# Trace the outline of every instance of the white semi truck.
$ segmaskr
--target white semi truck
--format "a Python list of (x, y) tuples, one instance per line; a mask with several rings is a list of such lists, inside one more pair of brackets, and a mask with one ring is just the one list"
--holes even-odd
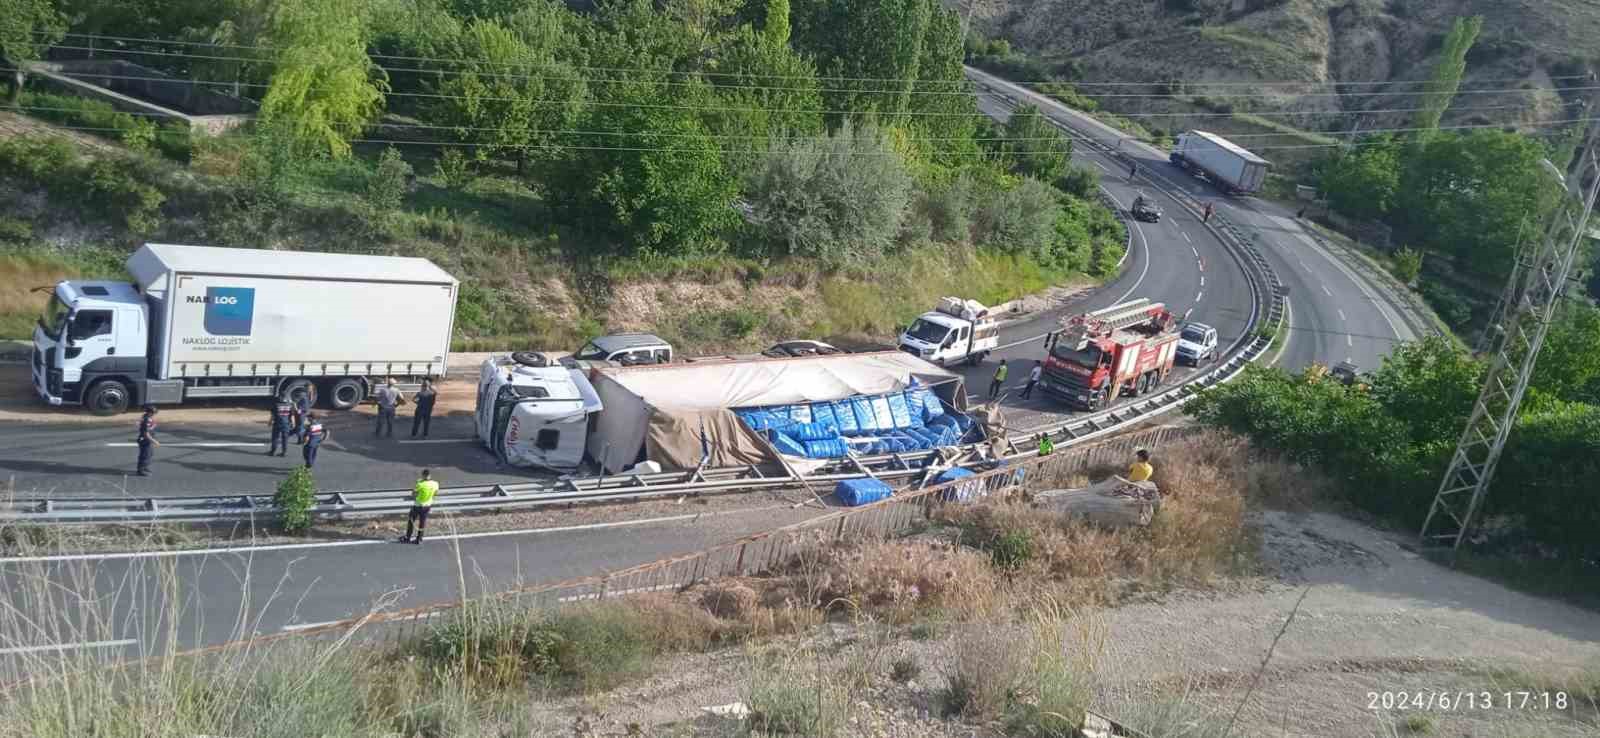
[(940, 366), (959, 361), (965, 361), (973, 365), (980, 363), (987, 354), (997, 348), (999, 341), (998, 323), (987, 308), (975, 300), (946, 297), (941, 299), (935, 310), (922, 314), (899, 336), (898, 345), (901, 350)]
[(134, 281), (63, 281), (54, 286), (51, 299), (33, 332), (32, 379), (37, 393), (51, 405), (81, 405), (98, 415), (112, 415), (141, 404), (175, 404), (198, 398), (300, 396), (336, 409), (348, 409), (363, 401), (378, 381), (391, 376), (404, 386), (445, 374), (458, 281), (426, 259), (414, 258), (147, 244), (130, 256), (126, 268)]
[(1220, 189), (1231, 194), (1250, 194), (1260, 191), (1271, 163), (1220, 136), (1204, 131), (1192, 130), (1178, 136), (1169, 157), (1172, 163), (1190, 172), (1202, 174)]

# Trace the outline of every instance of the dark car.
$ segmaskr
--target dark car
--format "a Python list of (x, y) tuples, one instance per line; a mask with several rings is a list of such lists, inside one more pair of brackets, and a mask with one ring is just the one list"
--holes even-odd
[(1153, 223), (1159, 221), (1163, 215), (1159, 206), (1151, 199), (1141, 194), (1136, 197), (1130, 209), (1130, 213), (1136, 220)]
[(763, 355), (768, 357), (777, 358), (841, 354), (846, 352), (825, 342), (810, 340), (792, 340), (779, 343), (764, 351)]

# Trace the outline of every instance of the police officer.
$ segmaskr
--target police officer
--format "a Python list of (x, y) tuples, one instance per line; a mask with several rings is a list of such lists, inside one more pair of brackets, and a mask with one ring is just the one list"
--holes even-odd
[[(431, 470), (424, 469), (414, 487), (413, 504), (408, 514), (407, 532), (400, 540), (401, 542), (418, 544), (422, 542), (433, 499), (439, 488), (438, 482), (431, 479)], [(415, 537), (413, 537), (413, 524), (415, 524)]]
[(306, 425), (303, 444), (303, 454), (305, 466), (309, 469), (314, 467), (318, 449), (321, 443), (331, 437), (331, 431), (324, 427), (315, 412), (307, 412), (306, 417)]
[(269, 449), (265, 454), (272, 456), (276, 450), (276, 456), (285, 456), (294, 416), (294, 407), (286, 397), (279, 396), (269, 418), (271, 437)]
[(297, 442), (303, 444), (306, 439), (306, 429), (310, 412), (310, 402), (308, 393), (301, 393), (292, 398), (294, 426), (293, 434), (297, 437)]
[(150, 476), (150, 465), (153, 455), (153, 449), (160, 445), (154, 434), (156, 423), (155, 417), (158, 411), (154, 405), (145, 405), (143, 414), (139, 425), (137, 439), (138, 453), (136, 474), (140, 476)]

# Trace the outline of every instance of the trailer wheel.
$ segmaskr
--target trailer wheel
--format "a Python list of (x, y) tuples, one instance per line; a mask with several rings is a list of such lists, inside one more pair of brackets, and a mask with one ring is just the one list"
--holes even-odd
[(85, 405), (92, 414), (98, 416), (108, 416), (117, 415), (125, 412), (132, 400), (127, 386), (120, 381), (112, 379), (96, 382), (90, 389), (85, 398)]
[(281, 385), (279, 395), (296, 404), (301, 397), (305, 397), (308, 406), (317, 406), (318, 392), (315, 383), (308, 379), (293, 379), (285, 382)]
[(357, 406), (366, 398), (367, 390), (365, 383), (359, 379), (347, 377), (334, 381), (327, 392), (329, 405), (332, 409), (341, 410), (348, 410)]

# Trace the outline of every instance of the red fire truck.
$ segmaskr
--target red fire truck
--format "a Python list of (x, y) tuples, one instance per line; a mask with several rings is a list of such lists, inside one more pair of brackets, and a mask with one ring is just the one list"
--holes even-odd
[(1093, 410), (1107, 407), (1119, 397), (1143, 394), (1163, 384), (1173, 368), (1179, 336), (1175, 329), (1178, 319), (1161, 304), (1140, 299), (1073, 317), (1065, 321), (1046, 358), (1042, 380), (1045, 391), (1074, 407)]

